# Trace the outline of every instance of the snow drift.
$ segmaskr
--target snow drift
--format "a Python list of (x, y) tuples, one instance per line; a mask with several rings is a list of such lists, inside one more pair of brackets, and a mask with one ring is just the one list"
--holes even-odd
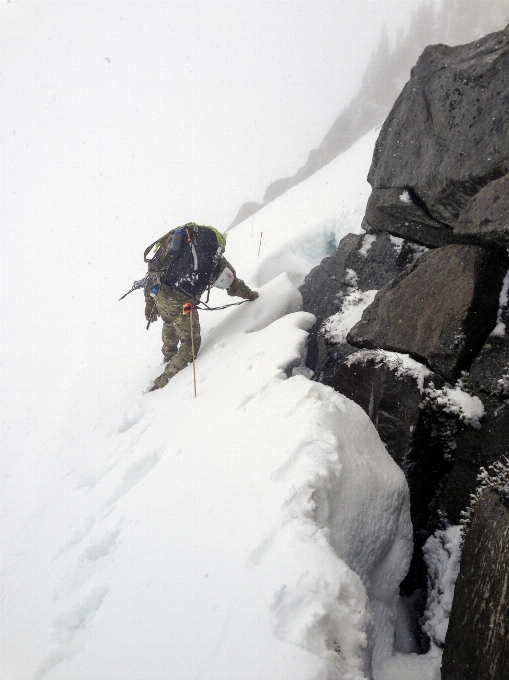
[[(30, 410), (10, 410), (4, 445), (10, 447), (4, 485), (4, 528), (3, 676), (7, 680), (88, 680), (195, 679), (360, 680), (374, 676), (392, 654), (399, 585), (412, 555), (407, 486), (402, 473), (387, 453), (368, 417), (359, 407), (327, 386), (312, 382), (304, 366), (307, 332), (315, 317), (300, 311), (301, 299), (297, 289), (305, 274), (349, 232), (358, 232), (369, 190), (365, 179), (376, 135), (372, 132), (327, 167), (230, 232), (226, 255), (249, 285), (260, 289), (260, 299), (237, 308), (201, 315), (203, 342), (196, 364), (198, 397), (194, 398), (191, 366), (180, 373), (161, 392), (142, 394), (162, 368), (157, 365), (157, 333), (145, 334), (141, 300), (133, 295), (122, 306), (100, 294), (95, 278), (90, 278), (88, 290), (97, 286), (91, 300), (83, 296), (73, 311), (75, 323), (66, 327), (65, 346), (79, 347), (79, 362), (62, 353), (40, 351), (41, 370), (53, 378), (30, 381)], [(104, 324), (85, 323), (92, 310), (104, 318)], [(126, 281), (125, 272), (117, 272), (119, 295)], [(84, 233), (71, 248), (84, 249)], [(215, 292), (213, 302), (226, 302), (222, 292)]]

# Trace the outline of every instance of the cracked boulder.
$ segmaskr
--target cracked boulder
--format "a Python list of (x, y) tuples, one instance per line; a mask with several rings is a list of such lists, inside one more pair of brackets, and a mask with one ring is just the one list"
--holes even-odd
[(498, 253), (475, 246), (453, 244), (424, 254), (416, 262), (381, 289), (373, 302), (365, 311), (360, 322), (355, 325), (347, 336), (347, 342), (357, 347), (371, 349), (383, 349), (407, 354), (425, 363), (448, 380), (456, 380), (464, 370), (468, 370), (496, 323), (499, 304), (499, 293), (507, 266), (506, 259)]
[(489, 246), (499, 246), (505, 249), (509, 248), (509, 173), (500, 179), (491, 182), (476, 195), (462, 212), (454, 229), (455, 235), (469, 241)]
[(472, 197), (488, 184), (509, 173), (509, 25), (505, 30), (494, 33), (472, 43), (453, 47), (434, 45), (425, 49), (383, 126), (377, 141), (368, 178), (373, 190), (367, 206), (366, 222), (374, 231), (386, 230), (401, 237), (408, 238), (432, 247), (440, 247), (451, 241), (458, 216), (469, 204)]

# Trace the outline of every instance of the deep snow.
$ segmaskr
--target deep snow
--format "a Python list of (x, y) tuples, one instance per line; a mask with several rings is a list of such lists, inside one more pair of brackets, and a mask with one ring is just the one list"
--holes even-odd
[[(192, 368), (184, 369), (160, 392), (142, 394), (160, 371), (159, 328), (145, 332), (142, 295), (135, 292), (119, 304), (117, 299), (143, 271), (140, 246), (136, 263), (132, 255), (133, 237), (121, 239), (119, 231), (69, 234), (66, 251), (87, 256), (76, 270), (55, 267), (54, 277), (74, 276), (73, 300), (63, 299), (55, 282), (40, 296), (35, 318), (44, 320), (45, 304), (53, 326), (42, 323), (30, 370), (11, 390), (4, 428), (2, 677), (6, 680), (214, 680), (326, 680), (360, 680), (373, 674), (376, 680), (435, 678), (441, 657), (437, 646), (427, 655), (393, 653), (399, 586), (412, 554), (407, 484), (363, 410), (332, 389), (311, 381), (304, 365), (307, 331), (315, 319), (302, 311), (298, 286), (307, 272), (349, 232), (358, 233), (370, 187), (365, 180), (377, 132), (373, 131), (326, 167), (229, 233), (226, 255), (243, 279), (260, 290), (260, 299), (229, 310), (201, 314), (203, 343), (196, 364), (198, 397), (194, 399)], [(9, 348), (9, 358), (20, 361), (34, 322), (18, 322), (19, 348)], [(230, 302), (223, 292), (215, 291), (211, 302)], [(57, 302), (62, 304), (62, 319), (53, 313)], [(146, 234), (146, 244), (160, 235)]]

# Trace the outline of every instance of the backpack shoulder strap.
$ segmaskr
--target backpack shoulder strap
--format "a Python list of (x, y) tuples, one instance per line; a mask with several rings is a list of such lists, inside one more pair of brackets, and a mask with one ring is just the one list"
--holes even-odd
[[(173, 228), (172, 230), (151, 244), (145, 249), (144, 254), (144, 262), (149, 263), (155, 259), (156, 255), (162, 245), (163, 246), (168, 241), (170, 236), (172, 235), (175, 230)], [(154, 252), (153, 256), (149, 258), (148, 256), (153, 250)]]

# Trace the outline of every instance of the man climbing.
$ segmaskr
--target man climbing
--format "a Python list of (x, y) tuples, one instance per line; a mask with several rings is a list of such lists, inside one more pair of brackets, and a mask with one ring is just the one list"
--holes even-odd
[[(213, 285), (227, 290), (228, 295), (254, 301), (259, 295), (237, 277), (234, 269), (223, 256), (225, 237), (211, 227), (201, 227), (191, 222), (171, 231), (145, 251), (145, 259), (149, 264), (149, 278), (145, 288), (145, 317), (149, 321), (160, 316), (163, 322), (162, 337), (162, 352), (166, 366), (163, 372), (155, 381), (151, 391), (164, 387), (175, 374), (191, 363), (198, 352), (201, 343), (198, 307), (202, 293)], [(150, 252), (154, 254), (152, 258), (146, 258)]]

